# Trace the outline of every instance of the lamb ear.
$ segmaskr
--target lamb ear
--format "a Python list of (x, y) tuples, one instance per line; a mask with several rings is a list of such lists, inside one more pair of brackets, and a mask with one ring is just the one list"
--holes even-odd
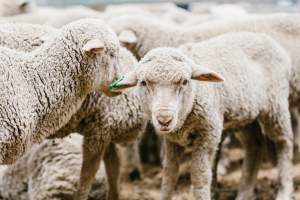
[(87, 53), (95, 53), (93, 54), (101, 53), (104, 49), (104, 43), (98, 39), (91, 39), (93, 40), (89, 40), (83, 47), (83, 51)]
[(216, 82), (223, 82), (224, 80), (224, 78), (219, 74), (218, 73), (203, 67), (198, 67), (193, 69), (192, 76), (191, 78), (195, 80), (203, 81)]
[(119, 93), (124, 91), (125, 89), (136, 86), (138, 82), (135, 71), (132, 71), (123, 76), (114, 82), (110, 84), (109, 89), (112, 93), (113, 92)]
[(137, 43), (137, 37), (135, 33), (133, 31), (129, 30), (123, 30), (118, 36), (120, 42), (126, 44), (133, 44)]

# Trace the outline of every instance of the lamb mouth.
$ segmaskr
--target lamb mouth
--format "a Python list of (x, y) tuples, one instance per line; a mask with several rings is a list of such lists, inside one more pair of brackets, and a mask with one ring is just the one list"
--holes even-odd
[(106, 96), (111, 97), (113, 97), (118, 96), (122, 94), (121, 92), (109, 92), (105, 91), (107, 92), (103, 92)]
[(165, 126), (161, 127), (160, 127), (159, 131), (162, 133), (165, 133), (170, 132), (171, 129), (169, 127)]
[(105, 95), (109, 97), (113, 97), (118, 96), (122, 94), (122, 92), (114, 92), (110, 91), (108, 87), (100, 87), (100, 89), (99, 90), (105, 94)]

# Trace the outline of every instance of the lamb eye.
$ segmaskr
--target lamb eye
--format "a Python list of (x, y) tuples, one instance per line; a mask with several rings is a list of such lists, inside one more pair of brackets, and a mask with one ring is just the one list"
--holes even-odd
[(142, 86), (146, 86), (146, 81), (142, 81), (140, 82)]
[(186, 80), (183, 80), (182, 84), (185, 85), (187, 85), (188, 81), (189, 80), (184, 79)]

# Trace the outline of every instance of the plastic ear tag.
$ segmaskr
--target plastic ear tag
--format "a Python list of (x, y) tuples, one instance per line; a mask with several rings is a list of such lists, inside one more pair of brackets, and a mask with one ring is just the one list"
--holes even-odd
[(111, 91), (115, 89), (119, 88), (120, 84), (120, 82), (124, 80), (124, 76), (122, 76), (122, 77), (118, 79), (109, 85), (109, 90)]

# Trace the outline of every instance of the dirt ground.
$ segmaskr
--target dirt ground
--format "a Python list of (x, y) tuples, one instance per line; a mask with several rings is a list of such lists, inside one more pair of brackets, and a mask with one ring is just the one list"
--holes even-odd
[[(145, 166), (143, 174), (144, 176), (143, 180), (130, 183), (122, 183), (121, 200), (155, 200), (159, 199), (161, 178), (161, 167)], [(228, 170), (229, 171), (225, 176), (219, 177), (219, 188), (220, 186), (219, 200), (234, 200), (237, 192), (238, 185), (241, 175), (241, 168), (240, 166), (242, 162), (242, 151), (238, 149), (235, 149), (230, 151), (230, 164)], [(263, 165), (259, 173), (259, 179), (255, 191), (257, 195), (257, 200), (271, 200), (275, 199), (277, 184), (277, 168), (267, 163)], [(190, 183), (189, 178), (179, 179), (177, 186), (173, 199), (176, 200), (190, 200), (189, 195), (189, 187)], [(294, 183), (295, 187), (294, 198), (296, 200), (300, 200), (300, 163), (294, 165), (293, 174), (294, 172)]]

